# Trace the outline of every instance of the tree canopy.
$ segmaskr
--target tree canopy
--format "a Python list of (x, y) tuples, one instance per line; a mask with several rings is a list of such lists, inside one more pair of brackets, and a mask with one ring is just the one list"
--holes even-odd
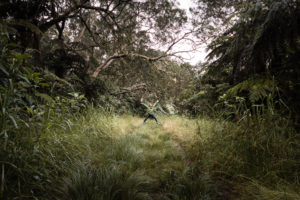
[[(153, 1), (139, 1), (117, 0), (96, 1), (96, 0), (86, 1), (65, 0), (49, 1), (9, 1), (0, 5), (2, 22), (15, 29), (11, 34), (16, 43), (20, 44), (24, 51), (29, 48), (33, 49), (39, 54), (53, 53), (59, 48), (68, 54), (72, 53), (83, 57), (84, 61), (88, 62), (93, 59), (98, 62), (93, 66), (89, 67), (90, 72), (94, 78), (104, 69), (110, 66), (113, 61), (120, 58), (129, 57), (133, 58), (137, 57), (145, 59), (147, 61), (155, 61), (170, 54), (175, 55), (174, 51), (171, 53), (173, 45), (184, 39), (188, 34), (181, 34), (182, 28), (187, 20), (186, 12), (176, 7), (175, 3), (165, 0)], [(154, 45), (159, 43), (168, 46), (167, 50), (156, 56), (150, 56), (145, 52)]]

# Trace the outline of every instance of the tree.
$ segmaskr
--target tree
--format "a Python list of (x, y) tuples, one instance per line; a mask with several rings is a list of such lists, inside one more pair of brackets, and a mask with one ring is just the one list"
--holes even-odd
[[(212, 42), (208, 46), (210, 53), (208, 56), (210, 63), (207, 69), (207, 75), (216, 77), (221, 75), (221, 73), (231, 71), (230, 76), (224, 77), (219, 80), (228, 81), (233, 85), (250, 86), (247, 88), (258, 87), (257, 90), (266, 88), (264, 94), (268, 94), (268, 88), (257, 83), (267, 83), (262, 79), (269, 80), (272, 76), (276, 83), (276, 87), (280, 88), (279, 96), (275, 97), (285, 100), (287, 105), (290, 105), (296, 113), (300, 110), (298, 97), (299, 95), (299, 88), (297, 84), (291, 84), (299, 82), (299, 70), (296, 66), (300, 63), (298, 55), (300, 48), (299, 40), (300, 36), (300, 2), (292, 0), (260, 1), (235, 1), (217, 0), (215, 1), (198, 1), (202, 12), (207, 19), (202, 19), (202, 23), (211, 23), (213, 29), (216, 22), (223, 25), (214, 35)], [(245, 98), (250, 98), (252, 89), (244, 93), (234, 93), (238, 95), (242, 95), (249, 94)], [(241, 88), (237, 86), (236, 89)]]
[[(232, 83), (236, 83), (248, 77), (248, 75), (265, 72), (282, 66), (282, 60), (288, 53), (289, 49), (293, 51), (297, 49), (297, 40), (299, 36), (299, 1), (236, 1), (232, 3), (225, 1), (215, 1), (209, 2), (203, 1), (208, 6), (214, 6), (210, 10), (206, 11), (208, 16), (213, 12), (216, 17), (225, 16), (223, 23), (225, 23), (232, 18), (231, 13), (234, 13), (236, 17), (227, 29), (220, 33), (212, 43), (208, 46), (211, 51), (208, 57), (211, 59), (215, 59), (212, 66), (223, 67), (232, 67)], [(220, 2), (223, 6), (218, 8), (214, 7)], [(221, 14), (217, 16), (216, 12)]]
[[(47, 37), (51, 40), (56, 39), (63, 43), (62, 47), (68, 49), (67, 52), (71, 51), (83, 55), (88, 62), (94, 57), (97, 57), (98, 65), (90, 67), (89, 71), (94, 78), (103, 70), (110, 66), (114, 60), (126, 57), (134, 58), (139, 57), (151, 62), (155, 61), (167, 56), (172, 56), (177, 53), (173, 51), (172, 47), (180, 41), (185, 39), (191, 32), (180, 34), (181, 30), (187, 19), (184, 11), (177, 8), (174, 2), (166, 0), (149, 0), (145, 1), (113, 0), (98, 1), (94, 0), (62, 0), (40, 1), (28, 1), (14, 0), (0, 5), (1, 15), (2, 20), (9, 25), (15, 28), (16, 32), (13, 37), (24, 49), (32, 48), (41, 53), (50, 49), (41, 49), (41, 39), (51, 32), (52, 36)], [(167, 47), (163, 55), (156, 57), (151, 57), (141, 53), (143, 49), (147, 50), (155, 44), (160, 43)]]

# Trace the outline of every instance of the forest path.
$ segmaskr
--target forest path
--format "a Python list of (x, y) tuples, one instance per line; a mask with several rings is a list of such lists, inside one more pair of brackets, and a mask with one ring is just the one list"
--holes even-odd
[[(127, 200), (142, 199), (165, 200), (178, 199), (215, 199), (209, 197), (215, 195), (215, 183), (212, 182), (208, 174), (195, 167), (190, 157), (193, 146), (200, 138), (198, 131), (199, 127), (198, 120), (175, 116), (158, 116), (161, 125), (156, 124), (154, 120), (149, 120), (143, 124), (143, 118), (129, 115), (115, 115), (104, 118), (99, 113), (99, 118), (93, 115), (87, 126), (87, 130), (95, 130), (96, 135), (92, 135), (88, 138), (83, 134), (74, 134), (82, 144), (86, 139), (84, 163), (85, 164), (76, 166), (76, 170), (67, 180), (66, 185), (68, 196), (82, 197), (83, 194), (91, 199), (88, 195), (96, 195), (95, 199), (123, 199)], [(115, 198), (120, 194), (122, 197)], [(84, 121), (81, 123), (85, 124), (88, 122)]]
[[(196, 138), (199, 138), (196, 133), (196, 129), (197, 129), (195, 120), (191, 120), (182, 118), (177, 116), (170, 117), (163, 117), (159, 120), (161, 124), (156, 124), (154, 120), (149, 120), (145, 123), (143, 123), (143, 119), (135, 117), (131, 117), (127, 118), (118, 117), (114, 125), (119, 128), (122, 136), (130, 135), (133, 137), (137, 136), (141, 136), (145, 138), (145, 142), (153, 146), (157, 145), (160, 146), (160, 149), (156, 149), (162, 154), (171, 152), (182, 158), (182, 160), (176, 160), (180, 163), (183, 162), (186, 167), (190, 164), (190, 160), (186, 158), (185, 147), (190, 146)], [(157, 151), (154, 147), (153, 149), (143, 149), (146, 151)]]
[[(157, 117), (161, 124), (160, 125), (156, 124), (154, 120), (149, 119), (145, 124), (142, 118), (131, 116), (119, 116), (115, 118), (114, 125), (118, 133), (112, 140), (113, 144), (111, 150), (120, 148), (121, 146), (123, 156), (118, 156), (119, 161), (116, 160), (113, 162), (120, 161), (127, 163), (133, 171), (142, 171), (153, 180), (152, 181), (159, 185), (166, 185), (173, 178), (179, 178), (172, 176), (177, 176), (181, 177), (185, 173), (190, 170), (191, 161), (188, 158), (186, 154), (186, 149), (188, 149), (198, 136), (196, 133), (197, 126), (196, 121), (176, 116), (166, 117)], [(154, 199), (159, 199), (162, 197), (158, 196)]]

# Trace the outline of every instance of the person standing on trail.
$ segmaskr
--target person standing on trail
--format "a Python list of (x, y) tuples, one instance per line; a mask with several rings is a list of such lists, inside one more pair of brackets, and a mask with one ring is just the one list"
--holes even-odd
[(146, 122), (148, 118), (151, 118), (155, 120), (158, 125), (159, 123), (155, 115), (154, 116), (154, 112), (156, 108), (156, 106), (159, 101), (158, 99), (153, 105), (150, 103), (148, 105), (144, 103), (143, 102), (143, 98), (141, 98), (141, 104), (145, 106), (147, 109), (147, 115), (145, 119), (144, 118), (144, 123)]

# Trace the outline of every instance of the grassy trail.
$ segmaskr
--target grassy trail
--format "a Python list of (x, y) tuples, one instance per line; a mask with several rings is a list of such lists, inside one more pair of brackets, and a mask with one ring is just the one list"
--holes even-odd
[[(7, 192), (8, 199), (105, 200), (206, 200), (229, 199), (257, 200), (284, 199), (290, 200), (299, 199), (298, 171), (292, 169), (297, 169), (299, 152), (295, 142), (284, 136), (287, 128), (280, 126), (276, 126), (272, 123), (255, 124), (250, 127), (246, 124), (239, 125), (226, 121), (204, 118), (190, 119), (180, 116), (158, 116), (161, 125), (157, 125), (154, 120), (150, 120), (143, 124), (143, 118), (130, 115), (117, 115), (103, 110), (91, 109), (86, 114), (76, 116), (70, 119), (63, 118), (44, 122), (43, 129), (31, 130), (30, 135), (21, 132), (17, 136), (21, 144), (12, 144), (8, 146), (14, 154), (8, 158), (10, 163), (18, 163), (19, 168), (15, 166), (6, 169)], [(17, 171), (20, 178), (15, 179)]]
[[(121, 135), (116, 135), (116, 141), (120, 142), (118, 145), (124, 141), (124, 149), (130, 148), (134, 152), (138, 152), (141, 163), (133, 170), (142, 170), (151, 177), (151, 179), (159, 184), (164, 181), (165, 176), (168, 176), (168, 173), (179, 172), (183, 173), (189, 169), (189, 164), (190, 162), (186, 156), (184, 147), (189, 144), (190, 145), (195, 137), (197, 137), (193, 130), (195, 129), (195, 121), (190, 120), (186, 120), (183, 122), (182, 118), (176, 117), (160, 119), (161, 125), (156, 124), (153, 120), (149, 120), (144, 125), (143, 119), (135, 117), (117, 117), (115, 123), (116, 127), (120, 129)], [(134, 158), (136, 155), (134, 154), (125, 161), (130, 163), (130, 159)]]
[[(196, 120), (191, 120), (180, 117), (163, 117), (159, 119), (162, 125), (157, 125), (154, 121), (149, 120), (144, 124), (141, 118), (130, 116), (120, 116), (115, 119), (114, 124), (120, 134), (117, 134), (113, 140), (111, 151), (115, 153), (115, 149), (121, 148), (118, 154), (106, 159), (111, 159), (120, 163), (124, 162), (125, 165), (129, 165), (129, 171), (141, 171), (151, 179), (153, 190), (150, 192), (153, 199), (210, 199), (209, 196), (216, 196), (209, 194), (215, 189), (208, 177), (199, 177), (205, 175), (196, 172), (192, 172), (191, 163), (190, 159), (186, 156), (186, 151), (190, 150), (193, 142), (199, 139), (199, 135), (196, 134), (197, 130)], [(108, 153), (105, 155), (112, 155)]]
[[(157, 125), (154, 121), (149, 120), (143, 125), (143, 119), (138, 117), (126, 115), (127, 116), (114, 116), (108, 120), (112, 123), (108, 126), (111, 134), (100, 140), (90, 138), (87, 143), (86, 138), (81, 138), (82, 142), (88, 144), (82, 153), (86, 155), (81, 163), (75, 165), (75, 169), (64, 181), (61, 191), (65, 195), (65, 199), (213, 199), (215, 188), (208, 175), (202, 174), (193, 170), (190, 165), (192, 163), (186, 155), (186, 151), (197, 137), (199, 137), (196, 133), (197, 128), (195, 120), (190, 120), (175, 116), (171, 117), (159, 117), (161, 125)], [(103, 118), (98, 119), (93, 117), (93, 123), (85, 122), (95, 126), (97, 135), (100, 135), (97, 126), (103, 122)]]
[[(76, 165), (76, 170), (67, 179), (63, 193), (69, 195), (64, 199), (75, 199), (104, 200), (115, 199), (129, 200), (139, 199), (168, 200), (204, 200), (227, 199), (288, 199), (298, 199), (299, 195), (294, 191), (293, 187), (287, 186), (292, 189), (288, 192), (282, 189), (282, 184), (275, 176), (274, 182), (279, 184), (273, 186), (260, 180), (255, 176), (251, 174), (251, 170), (256, 174), (266, 174), (260, 164), (250, 165), (256, 162), (263, 163), (267, 156), (260, 158), (264, 149), (260, 151), (252, 141), (252, 134), (240, 135), (244, 129), (236, 124), (208, 119), (188, 119), (181, 116), (170, 116), (158, 117), (161, 126), (150, 120), (143, 124), (143, 119), (135, 116), (125, 115), (110, 115), (107, 119), (100, 114), (92, 113), (91, 118), (84, 119), (80, 127), (85, 127), (94, 134), (89, 136), (87, 131), (80, 135), (86, 147), (80, 150), (84, 155), (84, 165)], [(272, 170), (271, 164), (268, 170)], [(239, 180), (238, 184), (234, 183)]]

